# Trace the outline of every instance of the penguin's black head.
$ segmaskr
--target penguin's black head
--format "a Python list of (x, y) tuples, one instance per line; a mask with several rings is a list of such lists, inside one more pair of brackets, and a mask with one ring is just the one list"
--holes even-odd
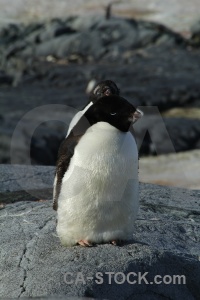
[(93, 125), (99, 122), (106, 122), (120, 130), (120, 131), (127, 132), (132, 124), (136, 122), (143, 114), (140, 110), (137, 109), (125, 99), (119, 96), (115, 95), (110, 95), (112, 96), (105, 96), (101, 98), (92, 105), (90, 107), (85, 113), (85, 116), (90, 124), (91, 125)]
[(98, 83), (91, 92), (89, 98), (89, 102), (93, 101), (92, 102), (94, 103), (99, 99), (105, 96), (115, 95), (119, 95), (120, 93), (120, 91), (116, 84), (112, 81), (110, 80), (106, 80)]

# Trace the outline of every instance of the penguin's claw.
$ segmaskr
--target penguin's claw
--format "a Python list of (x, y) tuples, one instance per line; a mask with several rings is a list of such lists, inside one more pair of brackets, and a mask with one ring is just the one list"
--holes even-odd
[(122, 243), (122, 241), (120, 240), (112, 240), (110, 243), (115, 246), (123, 244)]
[(93, 244), (86, 240), (80, 240), (80, 242), (79, 240), (77, 244), (82, 246), (85, 247), (92, 247), (93, 245)]
[(110, 242), (111, 244), (116, 246), (117, 245), (117, 241), (115, 240), (114, 240)]

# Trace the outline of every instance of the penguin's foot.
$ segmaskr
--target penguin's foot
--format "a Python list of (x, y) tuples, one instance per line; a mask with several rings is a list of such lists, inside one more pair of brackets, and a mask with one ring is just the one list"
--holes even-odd
[(121, 240), (112, 240), (110, 243), (113, 245), (118, 246), (116, 245), (121, 245), (123, 241)]
[(82, 246), (85, 247), (92, 247), (93, 245), (93, 244), (86, 240), (81, 240), (77, 242), (77, 244)]

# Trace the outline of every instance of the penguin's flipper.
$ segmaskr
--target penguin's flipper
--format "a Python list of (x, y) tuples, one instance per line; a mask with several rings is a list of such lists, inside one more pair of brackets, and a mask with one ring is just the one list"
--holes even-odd
[(77, 136), (72, 135), (71, 133), (61, 144), (60, 148), (59, 149), (57, 162), (56, 167), (56, 174), (54, 182), (53, 202), (53, 209), (57, 211), (58, 205), (58, 199), (61, 187), (62, 180), (64, 176), (64, 175), (68, 168), (72, 157), (74, 153), (74, 149), (81, 137), (81, 135)]

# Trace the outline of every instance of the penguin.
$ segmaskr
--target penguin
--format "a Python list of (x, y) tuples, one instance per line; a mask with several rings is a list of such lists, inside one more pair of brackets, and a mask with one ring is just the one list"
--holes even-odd
[(120, 93), (120, 91), (116, 84), (111, 80), (104, 80), (106, 81), (102, 81), (95, 85), (91, 92), (89, 94), (89, 100), (86, 104), (84, 108), (75, 115), (69, 125), (68, 131), (66, 137), (69, 135), (72, 129), (76, 124), (81, 117), (85, 113), (88, 108), (100, 98), (104, 96), (115, 95), (119, 95)]
[[(89, 99), (88, 101), (81, 111), (80, 111), (74, 116), (69, 125), (68, 131), (66, 137), (67, 138), (72, 130), (76, 125), (80, 119), (84, 114), (90, 106), (103, 96), (118, 95), (120, 94), (120, 90), (117, 86), (116, 83), (111, 80), (107, 80), (103, 81), (100, 81), (98, 84), (97, 82), (91, 91), (90, 91), (89, 95)], [(56, 174), (54, 182), (54, 186), (57, 186), (53, 193), (53, 209), (57, 211), (57, 203), (59, 190), (64, 170), (65, 172), (64, 164), (63, 164), (59, 172), (56, 172)], [(82, 125), (83, 126), (86, 124)]]
[(125, 99), (117, 95), (102, 96), (97, 100), (84, 112), (62, 144), (59, 151), (54, 184), (54, 208), (57, 209), (57, 234), (61, 241), (62, 245), (67, 246), (82, 245), (80, 246), (90, 246), (97, 244), (110, 242), (114, 244), (121, 240), (127, 240), (131, 239), (133, 229), (139, 206), (138, 193), (138, 152), (135, 140), (129, 130), (131, 125), (141, 118), (142, 112), (136, 108)]

